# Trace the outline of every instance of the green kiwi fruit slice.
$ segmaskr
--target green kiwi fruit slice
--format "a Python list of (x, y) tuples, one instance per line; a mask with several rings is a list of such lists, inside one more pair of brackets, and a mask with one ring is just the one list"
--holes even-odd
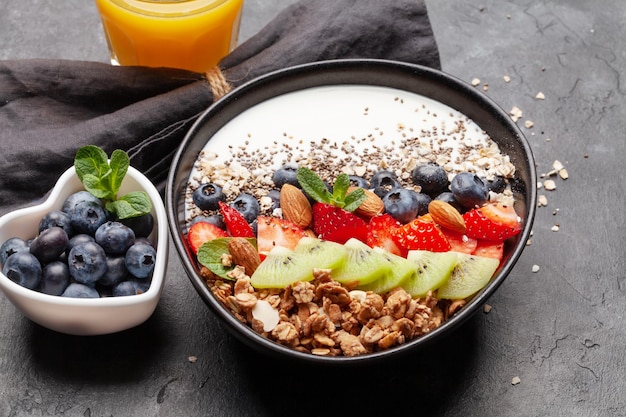
[(284, 288), (298, 281), (311, 281), (313, 277), (311, 262), (306, 256), (300, 253), (296, 253), (292, 250), (281, 246), (276, 246), (270, 251), (265, 259), (261, 263), (251, 277), (251, 285), (256, 288)]
[(417, 273), (417, 269), (414, 263), (400, 256), (391, 253), (381, 248), (374, 248), (374, 251), (381, 254), (389, 263), (391, 268), (387, 274), (371, 283), (359, 286), (359, 289), (366, 291), (371, 291), (380, 294), (386, 293), (392, 289), (398, 287), (400, 284), (408, 279), (414, 279), (414, 277)]
[(407, 260), (412, 261), (416, 268), (416, 274), (410, 277), (400, 284), (412, 297), (424, 297), (429, 291), (433, 291), (445, 283), (450, 277), (454, 268), (458, 261), (456, 252), (432, 252), (424, 250), (413, 250), (408, 252), (407, 256)]
[(300, 239), (294, 250), (295, 254), (301, 254), (310, 260), (311, 268), (330, 269), (334, 269), (342, 265), (345, 261), (347, 254), (347, 252), (343, 245), (335, 242), (321, 240), (316, 238), (305, 236)]
[(343, 264), (331, 272), (331, 278), (338, 282), (352, 286), (364, 285), (375, 281), (386, 275), (391, 270), (391, 264), (387, 259), (364, 243), (354, 238), (350, 238), (344, 245), (346, 252), (346, 258)]
[(461, 253), (457, 253), (458, 259), (457, 265), (452, 272), (450, 279), (445, 282), (438, 290), (437, 294), (440, 299), (464, 299), (474, 294), (483, 288), (489, 282), (499, 265), (499, 259), (483, 257)]

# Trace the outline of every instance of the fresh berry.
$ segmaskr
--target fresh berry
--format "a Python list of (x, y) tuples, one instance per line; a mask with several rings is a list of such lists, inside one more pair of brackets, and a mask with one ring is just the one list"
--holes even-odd
[(239, 211), (246, 221), (246, 222), (250, 223), (254, 221), (260, 213), (260, 207), (259, 203), (255, 197), (247, 193), (239, 194), (231, 204), (238, 212)]
[(92, 242), (88, 242), (74, 246), (71, 250), (68, 256), (68, 264), (70, 275), (76, 282), (87, 285), (92, 286), (106, 273), (107, 266), (106, 263), (106, 255), (103, 248), (96, 243)]
[(370, 188), (372, 188), (375, 194), (382, 198), (388, 193), (400, 187), (400, 183), (398, 182), (397, 177), (393, 172), (385, 170), (380, 170), (375, 173), (370, 180)]
[(136, 282), (132, 281), (123, 281), (114, 286), (112, 291), (112, 295), (118, 297), (122, 296), (126, 296), (137, 295), (143, 293), (143, 292)]
[(71, 215), (77, 204), (84, 202), (93, 202), (98, 204), (102, 204), (100, 200), (89, 192), (84, 190), (83, 190), (72, 194), (66, 198), (64, 202), (62, 207), (62, 211), (70, 215)]
[(70, 214), (72, 230), (76, 233), (85, 233), (93, 236), (98, 228), (108, 220), (108, 213), (104, 207), (99, 202), (89, 201), (83, 201), (76, 204)]
[(421, 193), (416, 193), (416, 197), (418, 202), (418, 209), (417, 216), (421, 216), (427, 214), (429, 210), (428, 207), (432, 199), (429, 195), (419, 192)]
[(467, 209), (470, 209), (481, 206), (488, 200), (488, 188), (477, 175), (467, 172), (461, 172), (454, 177), (451, 182), (450, 187), (456, 201)]
[(42, 271), (41, 265), (39, 261), (35, 256), (28, 252), (20, 251), (8, 257), (2, 271), (4, 275), (14, 282), (26, 288), (33, 289), (37, 287), (41, 281)]
[(125, 265), (129, 273), (130, 273), (135, 277), (143, 279), (146, 278), (151, 277), (155, 267), (156, 259), (156, 250), (150, 245), (140, 243), (132, 245), (125, 254)]
[(192, 194), (192, 198), (197, 207), (203, 210), (217, 210), (219, 207), (217, 202), (224, 201), (226, 196), (223, 192), (222, 187), (216, 184), (212, 183), (207, 183), (199, 186)]
[(30, 252), (43, 264), (57, 260), (62, 253), (65, 252), (69, 239), (65, 231), (60, 227), (54, 226), (46, 229), (33, 240), (30, 246)]
[(70, 284), (70, 280), (69, 269), (66, 263), (61, 261), (54, 261), (45, 266), (42, 271), (42, 277), (40, 285), (40, 291), (45, 294), (60, 296)]
[(350, 175), (349, 178), (351, 187), (352, 186), (359, 187), (364, 189), (368, 189), (370, 188), (370, 184), (365, 178), (355, 175)]
[(288, 163), (275, 171), (272, 177), (272, 179), (277, 189), (281, 189), (284, 184), (289, 184), (301, 188), (297, 178), (298, 164)]
[(451, 246), (437, 225), (432, 222), (425, 222), (422, 218), (418, 218), (397, 229), (392, 232), (393, 237), (398, 245), (406, 250), (428, 250), (434, 252), (442, 252), (449, 251)]
[(313, 229), (319, 238), (339, 243), (344, 243), (351, 238), (355, 238), (363, 242), (367, 241), (367, 223), (362, 219), (353, 213), (332, 205), (324, 203), (316, 203), (313, 207)]
[(188, 242), (193, 252), (197, 254), (198, 250), (204, 243), (217, 238), (227, 237), (228, 235), (226, 231), (211, 223), (198, 221), (192, 224), (188, 233)]
[(14, 237), (5, 241), (0, 247), (0, 264), (4, 265), (8, 257), (18, 252), (28, 252), (29, 248), (28, 244), (22, 239), (18, 237)]
[(99, 292), (94, 288), (83, 284), (77, 283), (71, 283), (65, 290), (62, 294), (63, 297), (76, 298), (99, 298)]
[(201, 215), (194, 217), (192, 221), (191, 220), (191, 225), (192, 225), (197, 222), (205, 222), (210, 223), (216, 226), (225, 231), (226, 229), (226, 225), (224, 222), (223, 216), (220, 214), (213, 214), (215, 215), (211, 215), (207, 216)]
[(477, 256), (493, 258), (496, 259), (501, 260), (503, 256), (504, 248), (504, 242), (495, 242), (480, 240), (482, 241), (478, 241), (475, 249), (472, 254)]
[(69, 241), (67, 245), (66, 252), (69, 253), (73, 247), (79, 244), (89, 242), (95, 242), (95, 238), (93, 236), (85, 234), (77, 234), (72, 237)]
[(405, 224), (416, 218), (418, 214), (419, 208), (418, 194), (413, 190), (401, 188), (397, 188), (385, 194), (382, 199), (386, 212), (392, 216), (401, 223)]
[(251, 227), (239, 211), (238, 211), (233, 207), (219, 201), (220, 210), (225, 222), (227, 230), (232, 237), (254, 237), (254, 233)]
[(465, 211), (463, 208), (456, 200), (453, 193), (449, 191), (444, 191), (446, 192), (441, 193), (435, 197), (435, 200), (438, 200), (443, 201), (450, 204), (451, 205), (455, 208), (461, 213)]
[(441, 230), (444, 235), (450, 244), (450, 250), (456, 252), (471, 254), (474, 252), (477, 246), (477, 240), (469, 237), (467, 235), (452, 231), (448, 229), (442, 228)]
[(128, 273), (125, 263), (125, 256), (107, 256), (106, 260), (107, 268), (106, 273), (98, 280), (98, 284), (106, 286), (113, 286), (123, 281), (127, 277)]
[(147, 213), (142, 215), (134, 217), (122, 219), (118, 219), (119, 222), (132, 229), (136, 237), (148, 237), (152, 231), (154, 224), (154, 218), (151, 213)]
[(272, 212), (280, 207), (280, 190), (275, 189), (271, 189), (263, 198), (267, 198), (271, 201), (269, 209), (271, 213)]
[(447, 189), (449, 183), (447, 173), (440, 165), (433, 163), (429, 163), (427, 164), (421, 165), (414, 168), (411, 175), (413, 183), (421, 187), (421, 192), (434, 197)]
[(370, 247), (380, 247), (393, 254), (406, 257), (406, 251), (398, 245), (392, 237), (392, 231), (402, 226), (402, 224), (395, 219), (389, 214), (382, 214), (371, 218), (368, 225), (368, 230), (366, 242)]
[(264, 216), (259, 216), (257, 223), (257, 246), (259, 254), (264, 258), (275, 246), (281, 246), (293, 250), (296, 246), (301, 238), (305, 236), (306, 232), (291, 222), (287, 220), (274, 217)]
[(495, 176), (491, 179), (482, 178), (482, 180), (487, 187), (489, 191), (496, 193), (503, 193), (506, 188), (507, 183), (505, 178), (501, 176)]
[(481, 240), (485, 240), (501, 242), (517, 234), (521, 231), (521, 222), (512, 206), (499, 203), (485, 205), (467, 212), (463, 216), (467, 229), (466, 234), (470, 237)]
[(56, 210), (47, 213), (40, 221), (38, 231), (40, 233), (47, 229), (51, 227), (61, 227), (66, 233), (70, 238), (73, 234), (73, 230), (71, 224), (71, 220), (70, 215), (62, 211)]
[(95, 240), (105, 251), (109, 255), (123, 255), (135, 241), (135, 235), (132, 229), (119, 222), (106, 222), (97, 229), (95, 233)]

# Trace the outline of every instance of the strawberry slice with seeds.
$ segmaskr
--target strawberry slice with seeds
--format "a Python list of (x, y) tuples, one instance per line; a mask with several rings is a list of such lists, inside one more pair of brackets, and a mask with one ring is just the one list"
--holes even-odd
[(475, 249), (472, 254), (478, 256), (487, 257), (496, 259), (501, 260), (503, 256), (504, 246), (504, 242), (495, 242), (483, 240), (478, 241)]
[(426, 250), (434, 252), (445, 252), (450, 250), (451, 246), (447, 239), (436, 224), (432, 222), (427, 222), (418, 218), (392, 231), (392, 235), (397, 244), (401, 247), (407, 250)]
[(471, 238), (464, 234), (452, 231), (448, 229), (442, 228), (441, 231), (451, 245), (451, 251), (470, 254), (474, 253), (476, 249), (478, 241), (475, 239)]
[(229, 237), (226, 231), (211, 223), (198, 221), (190, 227), (187, 238), (192, 250), (196, 255), (201, 245), (207, 242), (218, 238)]
[(220, 210), (226, 225), (227, 230), (232, 237), (254, 237), (254, 232), (241, 213), (234, 208), (220, 201), (219, 204)]
[(367, 223), (357, 215), (353, 213), (327, 203), (315, 203), (313, 207), (313, 230), (319, 238), (343, 244), (351, 238), (355, 238), (363, 242), (367, 242)]
[(382, 214), (371, 218), (368, 224), (368, 228), (366, 242), (370, 247), (379, 247), (384, 249), (391, 253), (401, 256), (406, 257), (407, 251), (400, 247), (394, 240), (392, 236), (392, 231), (402, 226), (402, 223), (399, 222), (389, 214)]
[(517, 214), (512, 206), (499, 203), (492, 203), (466, 212), (463, 216), (466, 226), (466, 232), (467, 236), (480, 240), (487, 240), (497, 242), (501, 242), (518, 234), (522, 228), (522, 224)]
[(281, 246), (290, 249), (294, 249), (300, 239), (307, 234), (304, 230), (288, 220), (266, 216), (259, 216), (257, 219), (257, 245), (260, 256), (263, 258), (276, 246)]

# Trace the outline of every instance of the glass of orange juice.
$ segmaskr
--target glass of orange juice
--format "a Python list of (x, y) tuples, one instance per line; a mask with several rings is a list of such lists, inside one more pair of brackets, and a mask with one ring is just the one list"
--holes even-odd
[(199, 72), (204, 72), (215, 66), (225, 56), (235, 48), (237, 42), (242, 9), (244, 0), (95, 0), (99, 11), (113, 64), (179, 68)]

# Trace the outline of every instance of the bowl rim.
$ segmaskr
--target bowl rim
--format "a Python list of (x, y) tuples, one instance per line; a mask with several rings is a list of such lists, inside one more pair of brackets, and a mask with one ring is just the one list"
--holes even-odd
[[(152, 183), (136, 168), (128, 166), (127, 177), (135, 180), (150, 197), (155, 215), (157, 237), (156, 241), (157, 251), (157, 256), (150, 288), (144, 293), (127, 297), (77, 298), (64, 297), (46, 294), (23, 287), (9, 279), (0, 271), (0, 288), (5, 292), (10, 291), (14, 296), (29, 300), (33, 302), (72, 307), (95, 307), (102, 308), (123, 307), (150, 302), (160, 296), (164, 282), (168, 255), (168, 241), (169, 235), (164, 204), (158, 191)], [(35, 214), (42, 211), (50, 211), (58, 202), (64, 187), (73, 181), (78, 181), (73, 164), (58, 179), (45, 200), (41, 203), (12, 211), (0, 217), (0, 229), (9, 223), (23, 216)]]
[[(166, 190), (166, 207), (169, 225), (175, 247), (188, 278), (210, 310), (228, 324), (229, 329), (240, 341), (261, 351), (275, 356), (323, 364), (356, 364), (375, 361), (385, 358), (398, 357), (426, 344), (441, 334), (446, 334), (469, 319), (496, 290), (508, 275), (519, 258), (531, 233), (536, 207), (536, 173), (533, 153), (527, 140), (520, 129), (497, 103), (485, 94), (459, 78), (436, 69), (415, 64), (379, 59), (340, 59), (303, 64), (274, 71), (242, 84), (207, 108), (198, 118), (187, 133), (174, 156), (168, 175)], [(183, 192), (177, 184), (177, 175), (181, 162), (194, 138), (202, 127), (231, 106), (241, 106), (242, 99), (251, 92), (264, 97), (255, 104), (286, 93), (317, 86), (351, 84), (369, 84), (365, 82), (337, 82), (359, 73), (366, 73), (377, 71), (387, 74), (398, 72), (410, 79), (426, 80), (440, 88), (444, 86), (476, 105), (475, 111), (487, 113), (516, 140), (528, 170), (524, 190), (524, 228), (508, 258), (488, 284), (466, 304), (460, 314), (454, 315), (435, 330), (398, 346), (381, 351), (350, 357), (345, 356), (329, 357), (300, 352), (267, 339), (236, 319), (220, 302), (198, 274), (181, 230), (177, 202)], [(453, 103), (443, 102), (474, 120), (470, 112), (456, 108)], [(389, 86), (383, 78), (379, 83), (370, 83), (369, 85)], [(439, 95), (437, 88), (429, 88), (427, 93)], [(311, 86), (301, 87), (297, 82), (302, 79)], [(213, 128), (216, 132), (229, 121)], [(421, 92), (416, 93), (434, 99), (431, 95)], [(252, 106), (244, 106), (243, 111)]]

